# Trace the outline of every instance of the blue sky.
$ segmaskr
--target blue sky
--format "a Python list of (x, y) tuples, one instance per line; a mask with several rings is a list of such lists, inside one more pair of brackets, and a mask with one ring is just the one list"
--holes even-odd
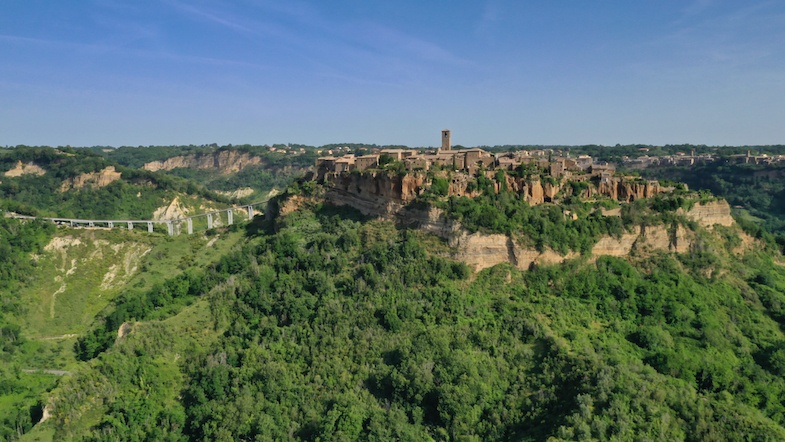
[(284, 1), (85, 0), (81, 1), (4, 0), (0, 2), (0, 145), (104, 145), (325, 143), (354, 142), (424, 146), (439, 144), (441, 128), (452, 129), (454, 143), (468, 146), (506, 144), (785, 144), (785, 1), (660, 0), (600, 0), (374, 1), (370, 0)]

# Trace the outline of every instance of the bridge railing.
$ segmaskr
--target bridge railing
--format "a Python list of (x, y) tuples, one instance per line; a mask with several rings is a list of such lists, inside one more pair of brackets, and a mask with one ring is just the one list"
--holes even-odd
[(266, 200), (259, 202), (237, 206), (204, 213), (168, 220), (111, 220), (83, 219), (52, 217), (40, 217), (24, 215), (4, 215), (7, 217), (18, 219), (40, 219), (50, 221), (56, 224), (74, 228), (87, 226), (88, 227), (104, 226), (108, 228), (114, 228), (117, 226), (125, 226), (128, 230), (132, 230), (135, 225), (146, 225), (148, 232), (153, 233), (155, 224), (165, 224), (167, 227), (167, 233), (171, 236), (179, 233), (180, 229), (174, 227), (178, 227), (184, 222), (186, 226), (186, 231), (189, 235), (194, 233), (193, 223), (194, 219), (206, 217), (207, 221), (207, 229), (212, 229), (215, 225), (215, 218), (226, 212), (227, 225), (234, 225), (234, 215), (236, 211), (245, 211), (250, 222), (256, 215), (255, 207), (268, 204)]

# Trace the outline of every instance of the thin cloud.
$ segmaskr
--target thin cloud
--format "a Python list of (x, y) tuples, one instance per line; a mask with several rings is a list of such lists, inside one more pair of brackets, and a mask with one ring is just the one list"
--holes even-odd
[(399, 31), (373, 22), (369, 22), (363, 25), (364, 30), (363, 34), (374, 48), (381, 50), (387, 53), (394, 53), (410, 59), (417, 59), (430, 62), (441, 63), (446, 63), (454, 65), (467, 64), (465, 60), (453, 54), (439, 45)]
[(256, 31), (240, 23), (235, 19), (224, 16), (202, 9), (175, 1), (166, 2), (176, 8), (191, 15), (232, 30), (246, 34), (255, 34)]
[(491, 0), (486, 2), (483, 7), (483, 11), (478, 22), (475, 26), (474, 30), (475, 34), (484, 34), (491, 30), (495, 24), (499, 21), (501, 14), (500, 7), (496, 1)]

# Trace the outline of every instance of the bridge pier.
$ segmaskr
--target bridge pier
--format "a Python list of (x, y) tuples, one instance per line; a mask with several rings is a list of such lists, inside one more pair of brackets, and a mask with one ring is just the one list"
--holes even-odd
[(193, 234), (193, 219), (189, 217), (189, 218), (186, 219), (187, 225), (187, 233), (190, 234), (188, 235)]
[(148, 233), (152, 233), (153, 231), (153, 224), (152, 222), (148, 222), (147, 225), (148, 229)]
[(110, 221), (107, 224), (110, 229), (114, 228), (114, 222)]
[(248, 213), (248, 217), (249, 221), (253, 219), (254, 218), (254, 214), (253, 207), (254, 206), (250, 205), (246, 207)]
[(207, 213), (208, 229), (212, 229), (213, 227), (213, 218), (212, 213), (209, 213), (208, 215)]
[(231, 208), (227, 210), (227, 225), (232, 225), (233, 223), (233, 208), (232, 210)]
[(167, 225), (168, 234), (169, 236), (173, 236), (174, 234), (174, 227), (172, 222), (171, 221), (166, 223)]
[(132, 222), (128, 222), (127, 225), (128, 231), (133, 230), (133, 224)]
[(95, 227), (95, 223), (93, 221), (89, 221), (88, 223), (88, 227)]

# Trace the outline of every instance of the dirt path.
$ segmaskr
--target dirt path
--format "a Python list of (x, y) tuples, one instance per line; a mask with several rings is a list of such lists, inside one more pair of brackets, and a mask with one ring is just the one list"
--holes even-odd
[(30, 374), (34, 374), (41, 373), (54, 375), (59, 376), (71, 375), (72, 373), (69, 371), (54, 369), (23, 369), (22, 372)]
[(49, 340), (60, 340), (73, 338), (78, 336), (78, 334), (62, 334), (64, 335), (56, 336), (40, 337), (36, 338), (32, 338), (32, 340), (42, 341)]

